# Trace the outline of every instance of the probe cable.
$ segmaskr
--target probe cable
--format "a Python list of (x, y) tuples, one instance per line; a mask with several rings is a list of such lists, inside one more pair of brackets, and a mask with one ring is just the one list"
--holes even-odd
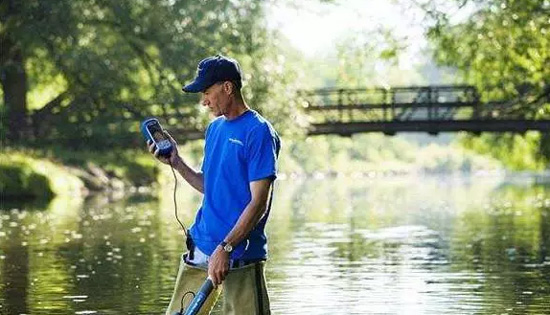
[(188, 232), (186, 228), (182, 222), (180, 220), (178, 216), (178, 212), (176, 196), (177, 189), (178, 183), (177, 177), (170, 159), (168, 159), (174, 179), (173, 199), (174, 207), (174, 211), (175, 217), (178, 222), (182, 228), (182, 229), (187, 239), (189, 237)]
[[(182, 228), (183, 231), (187, 240), (188, 236), (189, 238), (188, 232), (184, 225), (180, 220), (178, 216), (177, 200), (177, 196), (176, 191), (177, 193), (178, 182), (177, 177), (170, 159), (168, 159), (174, 179), (173, 199), (174, 207), (174, 211), (175, 217), (178, 222)], [(182, 296), (180, 304), (180, 312), (175, 314), (183, 314), (184, 308), (184, 300), (187, 295), (190, 294), (192, 295), (192, 301), (195, 297), (195, 293), (192, 291), (188, 291)]]

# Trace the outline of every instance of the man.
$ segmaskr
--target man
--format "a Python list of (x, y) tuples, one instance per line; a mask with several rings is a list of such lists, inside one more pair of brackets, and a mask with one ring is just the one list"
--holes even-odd
[[(277, 159), (280, 147), (279, 137), (269, 122), (247, 105), (241, 93), (242, 77), (240, 67), (235, 60), (219, 55), (203, 59), (198, 66), (197, 75), (193, 82), (183, 87), (183, 91), (191, 93), (202, 93), (202, 104), (210, 109), (216, 118), (209, 124), (205, 134), (204, 156), (201, 171), (196, 171), (187, 165), (178, 153), (176, 144), (173, 140), (174, 148), (169, 158), (160, 157), (152, 144), (149, 148), (161, 162), (172, 165), (192, 187), (204, 194), (202, 204), (190, 229), (188, 243), (188, 253), (183, 255), (173, 295), (166, 315), (180, 310), (184, 294), (189, 291), (196, 292), (208, 274), (216, 286), (223, 283), (224, 299), (224, 314), (269, 314), (270, 310), (264, 274), (264, 266), (267, 255), (267, 241), (264, 229), (269, 213), (272, 194), (272, 184), (276, 177)], [(214, 304), (220, 289), (211, 294), (201, 312), (207, 314)]]

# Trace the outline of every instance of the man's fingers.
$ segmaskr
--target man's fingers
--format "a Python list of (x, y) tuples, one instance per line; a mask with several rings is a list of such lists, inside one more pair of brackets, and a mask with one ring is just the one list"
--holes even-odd
[(222, 284), (222, 275), (219, 271), (217, 272), (216, 273), (216, 282), (218, 285)]
[(169, 141), (173, 142), (173, 139), (169, 133), (165, 130), (164, 131), (164, 135), (167, 139), (168, 138)]
[(217, 273), (210, 273), (209, 276), (211, 279), (213, 283), (216, 287), (220, 284), (220, 282), (216, 274)]
[(212, 281), (216, 286), (221, 285), (227, 274), (227, 271), (219, 270), (217, 271), (215, 271), (210, 274), (209, 275), (212, 280)]
[(155, 147), (156, 147), (154, 143), (150, 141), (148, 141), (148, 149), (150, 153), (154, 153)]
[(164, 133), (171, 143), (175, 146), (177, 146), (177, 143), (173, 137), (166, 131), (164, 131)]
[(223, 270), (220, 270), (218, 276), (219, 284), (221, 284), (225, 279), (229, 271), (230, 270), (225, 269), (221, 269)]

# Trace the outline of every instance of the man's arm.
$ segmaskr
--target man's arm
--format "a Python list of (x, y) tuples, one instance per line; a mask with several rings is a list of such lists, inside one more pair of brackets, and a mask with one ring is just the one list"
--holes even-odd
[[(250, 182), (251, 200), (245, 208), (234, 227), (225, 238), (224, 241), (234, 246), (246, 238), (250, 232), (258, 223), (265, 213), (272, 181), (271, 177), (261, 180)], [(229, 253), (225, 252), (219, 245), (210, 257), (208, 274), (216, 285), (221, 284), (229, 270)]]
[(178, 156), (173, 165), (174, 169), (176, 169), (185, 180), (194, 188), (201, 193), (204, 193), (204, 180), (202, 172), (196, 171), (185, 163), (182, 158)]
[(239, 218), (236, 224), (226, 237), (224, 241), (234, 246), (246, 238), (250, 232), (258, 223), (265, 213), (267, 206), (267, 202), (271, 185), (272, 179), (263, 179), (261, 180), (250, 182), (251, 200)]
[(179, 154), (177, 144), (173, 138), (166, 131), (165, 133), (172, 143), (173, 149), (169, 157), (163, 157), (158, 154), (158, 147), (155, 151), (155, 145), (151, 141), (147, 141), (149, 151), (162, 163), (170, 165), (179, 172), (182, 177), (194, 188), (201, 193), (204, 193), (204, 180), (202, 172), (196, 171), (192, 168), (186, 164)]

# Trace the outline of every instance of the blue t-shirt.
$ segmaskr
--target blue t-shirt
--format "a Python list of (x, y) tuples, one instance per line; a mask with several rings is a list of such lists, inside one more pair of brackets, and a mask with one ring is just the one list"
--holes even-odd
[[(193, 241), (200, 250), (208, 255), (212, 254), (215, 249), (224, 239), (235, 225), (245, 208), (251, 200), (250, 182), (268, 178), (275, 179), (277, 170), (277, 159), (280, 148), (279, 136), (269, 122), (255, 111), (249, 110), (233, 120), (228, 120), (223, 116), (217, 118), (207, 127), (203, 163), (201, 168), (204, 180), (204, 195), (202, 204), (198, 212), (194, 223), (190, 230)], [(264, 229), (269, 212), (268, 208), (266, 214), (249, 234), (247, 239), (236, 246), (232, 258), (246, 260), (267, 258), (267, 240)], [(245, 243), (249, 243), (247, 249), (243, 252)]]

